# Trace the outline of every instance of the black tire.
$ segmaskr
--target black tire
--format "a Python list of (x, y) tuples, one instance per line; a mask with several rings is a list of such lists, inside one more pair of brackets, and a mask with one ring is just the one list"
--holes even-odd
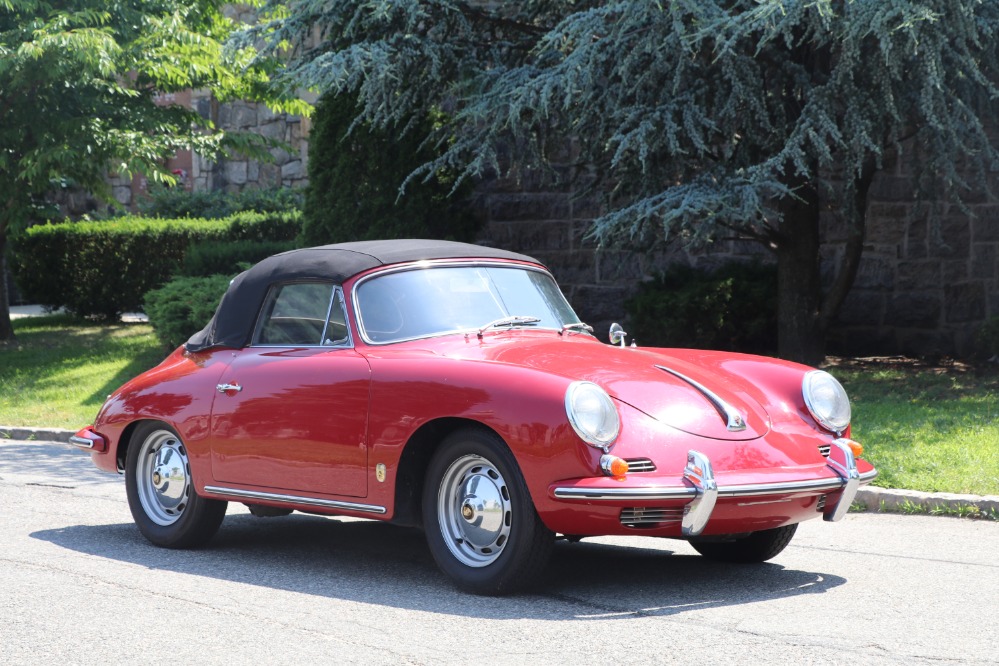
[(705, 541), (691, 540), (691, 546), (706, 558), (717, 561), (735, 563), (758, 563), (766, 561), (774, 557), (784, 550), (791, 540), (797, 529), (797, 523), (778, 528), (751, 533), (747, 536), (728, 541)]
[(422, 502), (424, 525), (429, 548), (439, 568), (463, 590), (479, 595), (499, 595), (512, 593), (535, 583), (543, 572), (553, 550), (554, 534), (545, 527), (538, 516), (516, 461), (502, 440), (490, 431), (464, 428), (449, 435), (432, 457), (426, 473)]
[(227, 502), (202, 498), (196, 494), (185, 445), (174, 429), (163, 423), (146, 421), (137, 427), (131, 438), (126, 457), (126, 494), (133, 518), (140, 532), (155, 545), (170, 548), (193, 548), (207, 543), (217, 531), (226, 513)]

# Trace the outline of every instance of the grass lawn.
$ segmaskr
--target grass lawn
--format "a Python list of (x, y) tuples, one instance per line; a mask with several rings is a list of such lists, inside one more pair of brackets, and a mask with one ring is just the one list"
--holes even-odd
[[(854, 403), (853, 436), (865, 446), (865, 457), (878, 467), (880, 474), (875, 485), (927, 491), (999, 495), (999, 366), (977, 369), (957, 363), (933, 366), (909, 359), (833, 359), (828, 368), (844, 384)], [(148, 324), (91, 325), (62, 315), (15, 320), (18, 343), (0, 347), (0, 424), (14, 426), (48, 426), (75, 429), (91, 423), (107, 394), (135, 375), (157, 364), (165, 355)]]
[(865, 457), (879, 469), (878, 486), (926, 491), (999, 495), (999, 366), (976, 368), (962, 364), (928, 365), (909, 358), (833, 360), (827, 369), (842, 382), (853, 402), (853, 437), (865, 446)]
[(166, 355), (148, 324), (93, 325), (63, 315), (18, 319), (14, 321), (17, 342), (0, 346), (0, 425), (67, 428), (75, 430), (91, 423), (108, 394), (129, 379), (161, 361)]

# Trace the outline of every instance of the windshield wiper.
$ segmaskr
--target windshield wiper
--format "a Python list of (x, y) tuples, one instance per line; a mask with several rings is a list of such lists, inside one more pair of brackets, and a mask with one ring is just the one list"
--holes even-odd
[(565, 324), (561, 327), (560, 335), (570, 331), (585, 331), (592, 334), (594, 330), (592, 326), (582, 322), (575, 322), (571, 323)]
[(526, 325), (532, 325), (541, 321), (538, 317), (528, 316), (507, 316), (490, 322), (479, 329), (477, 335), (481, 339), (484, 333), (491, 328), (503, 326)]

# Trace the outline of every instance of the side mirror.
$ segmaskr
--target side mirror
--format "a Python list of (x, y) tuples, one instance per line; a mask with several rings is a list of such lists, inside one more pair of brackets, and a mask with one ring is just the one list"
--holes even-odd
[(611, 344), (625, 347), (625, 337), (628, 335), (621, 325), (617, 323), (613, 323), (610, 327), (609, 332), (609, 339)]

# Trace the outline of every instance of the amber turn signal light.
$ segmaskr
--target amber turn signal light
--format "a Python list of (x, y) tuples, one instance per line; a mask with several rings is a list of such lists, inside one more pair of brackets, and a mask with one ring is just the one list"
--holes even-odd
[(629, 468), (627, 461), (616, 456), (607, 454), (600, 457), (600, 465), (603, 472), (608, 475), (617, 477), (626, 475)]
[(862, 456), (864, 450), (862, 445), (858, 442), (848, 438), (847, 442), (854, 456), (858, 457)]

